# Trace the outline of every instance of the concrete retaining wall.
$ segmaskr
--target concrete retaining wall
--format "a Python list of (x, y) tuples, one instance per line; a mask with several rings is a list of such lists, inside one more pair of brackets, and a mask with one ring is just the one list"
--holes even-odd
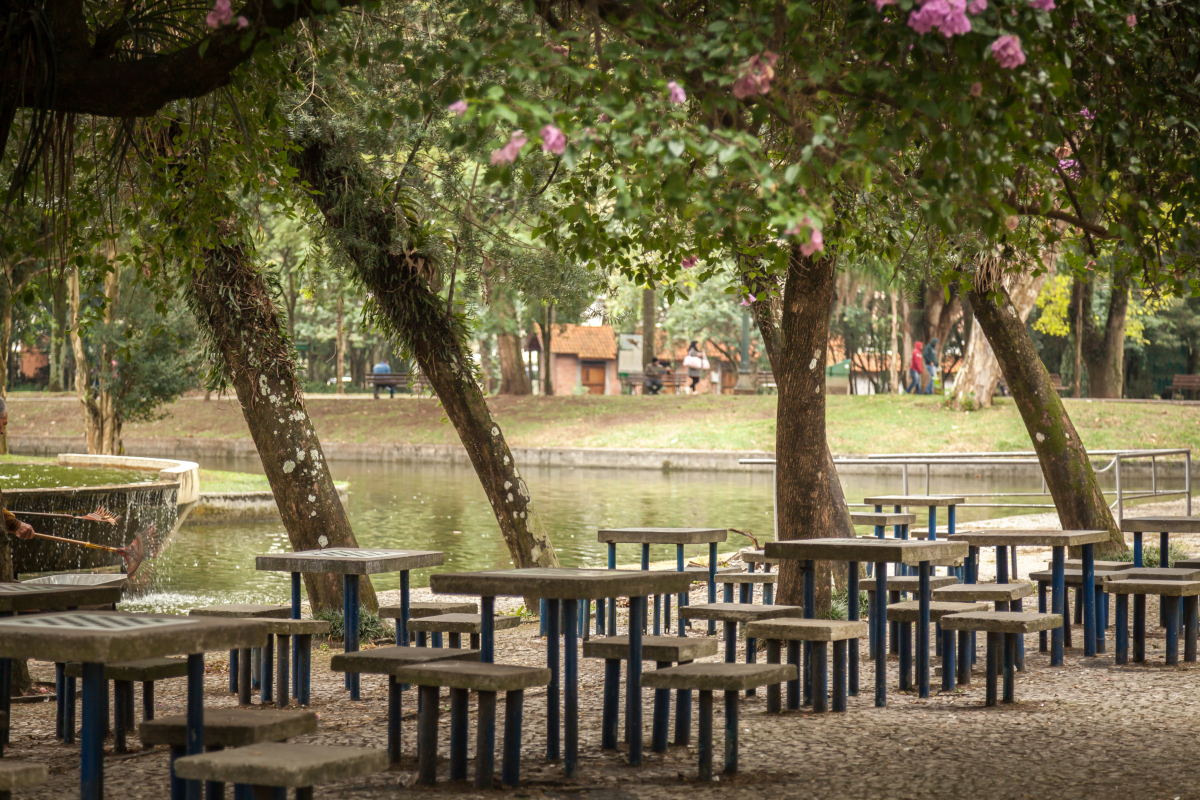
[[(191, 524), (223, 524), (239, 522), (264, 522), (277, 521), (281, 518), (273, 494), (269, 490), (260, 492), (213, 492), (201, 493), (199, 502), (191, 512), (187, 521)], [(343, 505), (348, 504), (348, 492), (346, 486), (338, 486), (337, 490)]]

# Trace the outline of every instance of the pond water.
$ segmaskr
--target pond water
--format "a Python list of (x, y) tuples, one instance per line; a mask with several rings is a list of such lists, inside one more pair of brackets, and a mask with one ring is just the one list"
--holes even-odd
[(7, 490), (38, 488), (70, 488), (86, 486), (150, 483), (158, 480), (158, 471), (117, 469), (113, 468), (71, 467), (52, 464), (0, 464), (0, 489)]
[[(605, 566), (607, 549), (596, 540), (598, 528), (620, 526), (720, 526), (741, 529), (765, 541), (773, 537), (771, 471), (766, 469), (752, 472), (673, 472), (603, 469), (531, 469), (522, 471), (563, 566)], [(508, 567), (510, 559), (487, 500), (471, 468), (429, 464), (329, 462), (334, 479), (349, 482), (349, 512), (360, 546), (436, 550), (447, 553), (445, 569), (484, 569)], [(254, 556), (291, 549), (281, 523), (241, 524), (232, 525), (183, 525), (158, 561), (152, 593), (122, 606), (131, 610), (177, 610), (217, 602), (285, 603), (290, 593), (287, 574), (255, 571)], [(986, 478), (972, 474), (961, 477), (932, 478), (931, 492), (1016, 492), (1041, 490), (1038, 478)], [(871, 494), (901, 492), (899, 473), (893, 477), (848, 476), (843, 480), (848, 500), (854, 503)], [(959, 509), (958, 522), (1030, 512), (1011, 508)], [(210, 469), (262, 472), (258, 461), (205, 462)], [(399, 575), (372, 576), (378, 589), (399, 589)], [(619, 563), (636, 563), (639, 548), (626, 546), (618, 550)], [(674, 546), (652, 547), (652, 560), (674, 559)], [(412, 586), (428, 586), (429, 569), (412, 573)], [(726, 550), (750, 541), (732, 532)], [(705, 546), (686, 549), (687, 556), (706, 555)], [(924, 490), (924, 476), (909, 487), (915, 492)], [(1044, 499), (1023, 498), (1005, 502), (1048, 502)]]

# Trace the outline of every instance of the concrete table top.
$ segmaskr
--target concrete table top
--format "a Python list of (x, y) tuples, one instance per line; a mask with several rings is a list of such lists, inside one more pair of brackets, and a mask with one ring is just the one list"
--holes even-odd
[(330, 626), (328, 622), (323, 620), (301, 619), (286, 619), (269, 618), (261, 620), (267, 632), (273, 635), (324, 635), (329, 633)]
[[(1097, 570), (1114, 571), (1120, 571), (1134, 568), (1133, 561), (1126, 562), (1106, 560), (1093, 560), (1093, 569)], [(1065, 569), (1082, 569), (1082, 559), (1077, 559), (1067, 558), (1064, 563)], [(1047, 563), (1047, 569), (1052, 568), (1052, 563)], [(1195, 565), (1183, 564), (1184, 567), (1189, 566), (1200, 566), (1200, 564)]]
[[(716, 655), (719, 649), (718, 642), (714, 639), (697, 637), (657, 636), (642, 636), (642, 661), (669, 662), (691, 661)], [(595, 658), (627, 660), (629, 656), (629, 638), (626, 634), (592, 639), (583, 642), (582, 650), (584, 658)]]
[[(411, 603), (409, 607), (409, 618), (414, 619), (445, 614), (479, 614), (478, 604), (473, 602), (461, 602), (429, 601)], [(402, 611), (401, 606), (380, 606), (378, 613), (379, 617), (385, 619), (399, 619)]]
[(444, 553), (435, 551), (422, 551), (356, 548), (331, 548), (323, 550), (315, 550), (256, 556), (256, 569), (288, 572), (366, 575), (402, 571), (444, 565)]
[(1181, 533), (1200, 533), (1200, 516), (1145, 516), (1141, 517), (1125, 517), (1121, 522), (1121, 528), (1122, 532)]
[[(478, 614), (450, 613), (410, 619), (409, 630), (416, 632), (435, 632), (467, 634), (480, 634), (482, 630), (482, 616)], [(503, 630), (519, 627), (521, 623), (521, 616), (493, 616), (494, 630)]]
[(410, 664), (398, 669), (394, 674), (397, 681), (422, 686), (439, 686), (455, 689), (467, 689), (475, 691), (508, 692), (549, 685), (551, 678), (551, 670), (547, 668), (477, 662), (453, 661), (443, 661), (438, 663)]
[(837, 641), (862, 638), (868, 636), (868, 623), (864, 620), (852, 621), (782, 618), (748, 623), (746, 627), (746, 637), (769, 640), (804, 641)]
[[(1082, 585), (1082, 569), (1064, 569), (1064, 576), (1065, 584), (1071, 586)], [(1105, 579), (1118, 577), (1126, 571), (1112, 571), (1094, 570), (1094, 582), (1098, 587)], [(1048, 569), (1029, 573), (1029, 580), (1037, 582), (1051, 582), (1053, 577), (1053, 571)]]
[(766, 619), (788, 617), (803, 617), (803, 608), (799, 606), (771, 605), (760, 605), (748, 603), (709, 603), (705, 604), (685, 606), (678, 609), (679, 616), (684, 619), (699, 619), (729, 622), (748, 622)]
[(91, 585), (53, 584), (22, 582), (18, 583), (0, 583), (0, 612), (18, 612), (63, 609), (71, 607), (115, 604), (121, 601), (123, 585)]
[(694, 663), (643, 673), (642, 684), (647, 689), (688, 689), (704, 691), (740, 691), (761, 686), (787, 682), (798, 678), (797, 666), (792, 664)]
[(480, 651), (471, 649), (394, 646), (361, 651), (353, 651), (333, 656), (330, 665), (331, 671), (391, 675), (401, 668), (416, 663), (425, 663), (452, 660), (479, 661)]
[(1188, 580), (1166, 580), (1128, 579), (1126, 580), (1111, 580), (1105, 583), (1105, 590), (1115, 594), (1155, 595), (1176, 597), (1200, 595), (1200, 581)]
[(285, 787), (305, 787), (335, 782), (386, 770), (390, 763), (387, 749), (272, 743), (264, 743), (245, 747), (235, 748), (182, 758), (175, 761), (176, 776), (188, 780), (204, 780), (227, 783)]
[(955, 614), (943, 617), (940, 622), (944, 630), (982, 631), (1000, 633), (1028, 633), (1054, 629), (1062, 627), (1062, 615), (1056, 614), (1033, 612), (1009, 612), (987, 611)]
[(869, 505), (891, 506), (942, 507), (965, 504), (967, 497), (946, 495), (884, 495), (865, 498), (863, 502)]
[(1072, 547), (1109, 541), (1110, 533), (1104, 530), (1051, 531), (1047, 530), (980, 530), (978, 531), (959, 531), (947, 537), (951, 541), (960, 541), (976, 547), (995, 546), (1015, 546)]
[[(204, 722), (205, 746), (241, 747), (264, 742), (276, 742), (315, 732), (318, 726), (317, 713), (310, 710), (206, 709)], [(186, 716), (181, 714), (143, 721), (138, 731), (141, 741), (147, 745), (165, 745), (181, 747), (186, 745)]]
[(736, 572), (732, 573), (718, 573), (714, 579), (717, 584), (759, 584), (776, 583), (778, 579), (778, 573), (754, 572)]
[(206, 618), (90, 611), (43, 614), (0, 619), (0, 658), (27, 658), (57, 662), (111, 663), (157, 657), (266, 646), (268, 636), (266, 622), (257, 620)]
[(767, 556), (781, 559), (847, 561), (913, 564), (921, 562), (966, 556), (968, 551), (967, 543), (944, 540), (927, 541), (863, 538), (848, 539), (827, 538), (768, 543), (764, 549)]
[(464, 594), (484, 597), (507, 596), (526, 596), (550, 599), (576, 599), (585, 600), (686, 592), (693, 579), (690, 574), (673, 571), (613, 570), (555, 568), (529, 568), (491, 571), (439, 573), (430, 576), (430, 589), (437, 594)]
[(1118, 571), (1108, 578), (1112, 581), (1129, 579), (1154, 580), (1172, 580), (1187, 581), (1200, 580), (1200, 568), (1185, 568), (1135, 567), (1129, 569)]
[[(968, 612), (985, 611), (989, 610), (986, 603), (933, 601), (929, 603), (930, 620), (935, 622), (949, 615)], [(920, 601), (906, 601), (899, 603), (892, 604), (887, 607), (887, 620), (905, 623), (919, 623)]]
[(631, 544), (702, 544), (727, 541), (728, 530), (723, 528), (669, 528), (635, 527), (628, 528), (602, 529), (598, 531), (598, 541), (602, 543)]
[(962, 602), (972, 601), (1009, 602), (1032, 595), (1035, 590), (1035, 584), (1030, 582), (1000, 583), (958, 584), (942, 587), (933, 591), (933, 598), (939, 601)]
[(907, 524), (914, 524), (916, 520), (916, 514), (897, 513), (854, 512), (850, 514), (852, 524), (858, 525), (889, 526)]
[[(888, 576), (888, 591), (915, 593), (919, 591), (920, 581), (919, 576)], [(948, 586), (959, 586), (958, 578), (954, 576), (934, 576), (930, 575), (929, 583), (931, 591)], [(870, 593), (874, 593), (875, 589), (874, 579), (867, 579), (860, 581), (862, 589)]]

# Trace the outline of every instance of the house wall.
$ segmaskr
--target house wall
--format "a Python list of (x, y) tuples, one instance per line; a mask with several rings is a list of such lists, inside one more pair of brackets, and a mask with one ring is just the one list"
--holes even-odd
[(621, 385), (616, 360), (608, 360), (606, 367), (606, 386), (605, 395), (617, 395), (621, 394)]
[(572, 395), (580, 384), (580, 363), (578, 357), (573, 354), (563, 354), (559, 353), (551, 355), (553, 362), (552, 382), (554, 395)]

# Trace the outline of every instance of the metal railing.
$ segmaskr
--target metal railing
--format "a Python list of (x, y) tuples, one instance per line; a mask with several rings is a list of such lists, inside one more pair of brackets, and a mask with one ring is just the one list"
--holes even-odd
[[(1118, 524), (1122, 521), (1125, 502), (1149, 497), (1160, 498), (1184, 496), (1187, 516), (1192, 514), (1191, 448), (1163, 449), (1093, 450), (1088, 452), (1096, 475), (1113, 472), (1115, 483), (1114, 490), (1102, 490), (1102, 495), (1114, 497), (1110, 507), (1115, 510)], [(903, 482), (903, 494), (911, 494), (910, 467), (924, 468), (925, 494), (931, 494), (932, 467), (937, 466), (1027, 466), (1041, 468), (1035, 451), (1012, 451), (1014, 452), (881, 454), (855, 458), (834, 458), (835, 466), (849, 465), (896, 466), (900, 468)], [(1150, 459), (1150, 490), (1130, 490), (1122, 475), (1122, 464), (1127, 461)], [(1160, 489), (1159, 459), (1180, 456), (1184, 459), (1183, 489)], [(1009, 492), (955, 493), (970, 499), (990, 500), (1000, 498), (1033, 498), (1050, 496), (1043, 473), (1040, 492)], [(1054, 503), (966, 502), (960, 507), (1054, 509)], [(774, 474), (776, 460), (772, 458), (740, 459), (741, 464), (771, 466)], [(850, 507), (867, 507), (862, 503), (850, 503)], [(1097, 459), (1109, 459), (1101, 466), (1097, 464)], [(778, 525), (776, 512), (776, 534)]]

